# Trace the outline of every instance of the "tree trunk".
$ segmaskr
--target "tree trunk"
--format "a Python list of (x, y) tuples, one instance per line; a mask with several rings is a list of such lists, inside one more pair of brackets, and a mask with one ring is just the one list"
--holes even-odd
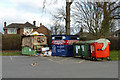
[(68, 3), (66, 0), (66, 35), (70, 35), (70, 5), (71, 5), (69, 1)]

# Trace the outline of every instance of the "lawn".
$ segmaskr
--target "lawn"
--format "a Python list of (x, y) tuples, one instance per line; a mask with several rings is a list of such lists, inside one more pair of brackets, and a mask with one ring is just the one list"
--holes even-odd
[(113, 61), (120, 60), (120, 50), (118, 51), (110, 51), (109, 55), (110, 53), (110, 59)]

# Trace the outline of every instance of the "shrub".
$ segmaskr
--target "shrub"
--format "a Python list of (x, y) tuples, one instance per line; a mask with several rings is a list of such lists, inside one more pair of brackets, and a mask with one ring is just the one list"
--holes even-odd
[(21, 35), (2, 35), (2, 50), (21, 50)]

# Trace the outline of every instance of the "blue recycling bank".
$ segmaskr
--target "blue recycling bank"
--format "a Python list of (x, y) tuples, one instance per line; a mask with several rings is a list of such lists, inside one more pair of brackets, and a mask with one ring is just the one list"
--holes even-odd
[(52, 56), (73, 56), (73, 43), (79, 40), (80, 40), (78, 35), (52, 35)]

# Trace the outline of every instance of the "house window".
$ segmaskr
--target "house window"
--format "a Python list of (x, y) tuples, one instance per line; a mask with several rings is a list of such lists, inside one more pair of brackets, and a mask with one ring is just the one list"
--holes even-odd
[(8, 34), (17, 34), (17, 30), (15, 29), (8, 29), (7, 33), (8, 31)]
[(118, 34), (115, 34), (114, 37), (118, 37)]
[(26, 34), (30, 34), (33, 30), (32, 28), (24, 28), (24, 32), (25, 36)]

